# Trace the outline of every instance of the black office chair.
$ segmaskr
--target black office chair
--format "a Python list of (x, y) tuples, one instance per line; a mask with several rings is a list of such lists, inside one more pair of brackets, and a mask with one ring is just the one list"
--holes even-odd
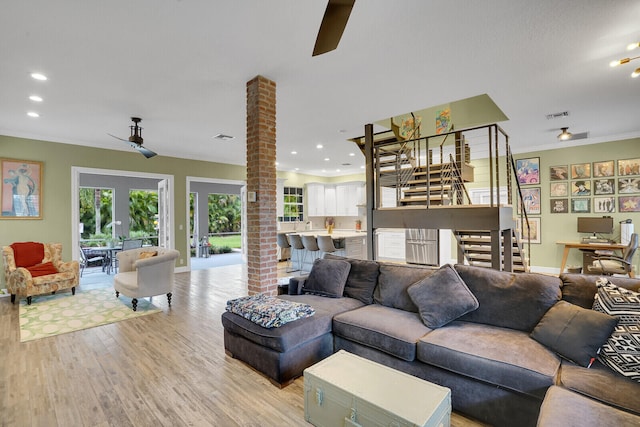
[(628, 274), (630, 278), (634, 276), (632, 261), (633, 257), (638, 247), (638, 233), (634, 233), (630, 236), (630, 240), (628, 245), (625, 249), (622, 256), (610, 255), (595, 255), (592, 265), (588, 266), (588, 270), (594, 273), (606, 275), (621, 274)]

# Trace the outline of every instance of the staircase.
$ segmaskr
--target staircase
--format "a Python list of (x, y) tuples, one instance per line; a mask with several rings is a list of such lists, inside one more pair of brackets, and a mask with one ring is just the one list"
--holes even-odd
[[(470, 265), (488, 267), (492, 267), (492, 245), (491, 234), (489, 231), (475, 230), (455, 230), (454, 233), (459, 247), (464, 254), (464, 258), (468, 261)], [(514, 272), (528, 272), (529, 269), (526, 257), (524, 256), (522, 244), (517, 232), (512, 229), (512, 238), (513, 244), (511, 249), (513, 269)], [(509, 270), (504, 264), (504, 246), (502, 240), (499, 247), (502, 248), (502, 269)]]

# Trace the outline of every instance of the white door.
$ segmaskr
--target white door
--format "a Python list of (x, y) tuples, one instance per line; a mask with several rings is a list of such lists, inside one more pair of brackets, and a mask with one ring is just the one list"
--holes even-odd
[(171, 222), (170, 213), (170, 209), (171, 205), (169, 183), (168, 179), (163, 179), (158, 182), (158, 247), (172, 248), (170, 226)]

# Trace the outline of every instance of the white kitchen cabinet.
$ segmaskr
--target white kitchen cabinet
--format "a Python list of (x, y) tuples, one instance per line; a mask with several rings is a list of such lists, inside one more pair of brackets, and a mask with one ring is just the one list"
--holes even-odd
[(308, 216), (358, 216), (358, 206), (365, 203), (364, 198), (365, 194), (363, 182), (349, 182), (347, 183), (332, 184), (314, 183), (307, 183), (307, 192)]
[(307, 216), (325, 216), (325, 188), (324, 184), (318, 183), (306, 183), (307, 198)]
[(405, 229), (395, 231), (379, 230), (377, 233), (377, 247), (378, 251), (377, 255), (377, 259), (398, 260), (404, 260), (406, 255), (405, 236)]
[(337, 216), (337, 209), (336, 211), (337, 204), (337, 191), (335, 185), (329, 185), (325, 184), (324, 194), (325, 198), (325, 211), (324, 215), (329, 216)]

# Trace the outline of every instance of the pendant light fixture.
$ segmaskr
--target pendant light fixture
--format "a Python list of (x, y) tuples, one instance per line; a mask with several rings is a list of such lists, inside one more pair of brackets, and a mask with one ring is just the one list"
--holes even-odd
[[(616, 67), (620, 65), (626, 64), (632, 61), (640, 58), (640, 56), (636, 56), (634, 57), (628, 57), (613, 61), (608, 64), (612, 67)], [(630, 51), (640, 47), (640, 42), (636, 42), (628, 45), (626, 49)], [(640, 66), (631, 73), (631, 78), (637, 78), (640, 74)]]
[(561, 128), (561, 132), (562, 131), (557, 137), (560, 141), (564, 141), (568, 140), (572, 138), (572, 133), (568, 132), (568, 127), (565, 127)]

